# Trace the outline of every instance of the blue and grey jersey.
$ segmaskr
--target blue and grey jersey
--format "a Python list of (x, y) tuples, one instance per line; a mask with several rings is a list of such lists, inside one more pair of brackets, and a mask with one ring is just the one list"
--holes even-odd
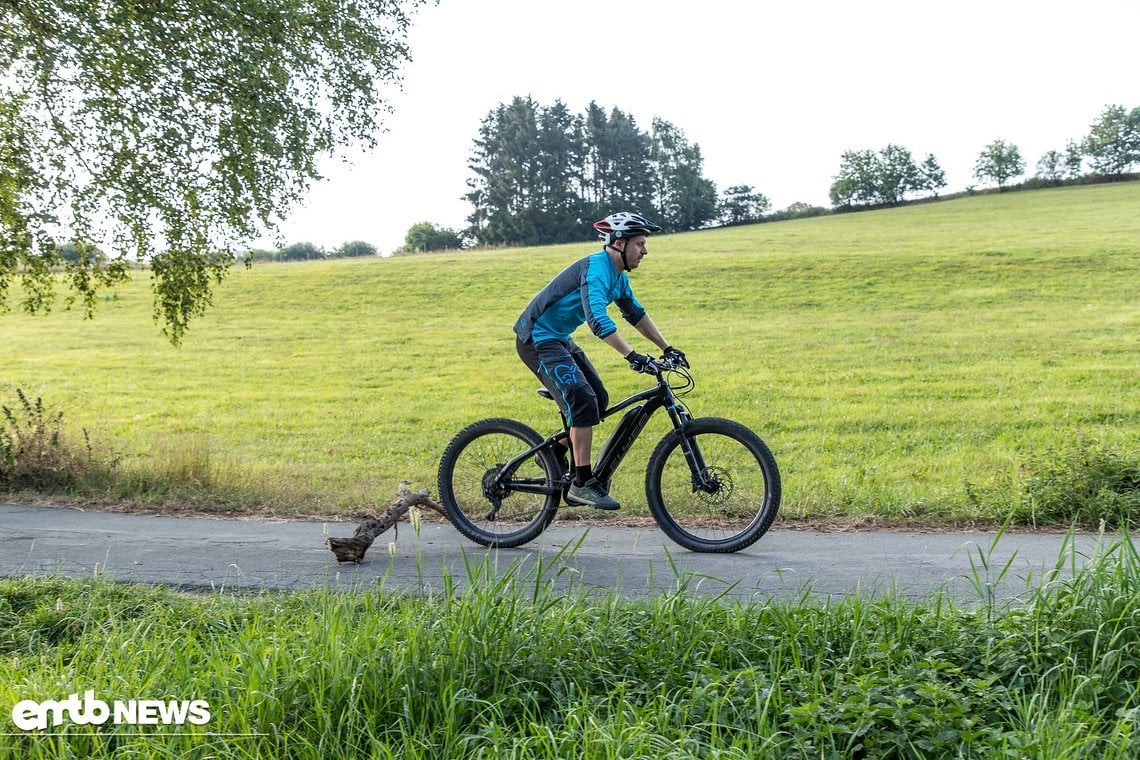
[(616, 270), (608, 254), (603, 250), (576, 261), (559, 274), (535, 296), (516, 322), (514, 329), (521, 341), (538, 343), (550, 339), (566, 340), (584, 322), (598, 338), (604, 338), (617, 331), (617, 326), (605, 311), (610, 303), (617, 303), (622, 315), (630, 324), (636, 325), (647, 312), (633, 295), (626, 272)]

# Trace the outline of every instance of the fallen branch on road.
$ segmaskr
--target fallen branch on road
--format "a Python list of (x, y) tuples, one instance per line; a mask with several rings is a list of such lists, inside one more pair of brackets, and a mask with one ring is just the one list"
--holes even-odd
[(362, 562), (365, 553), (377, 537), (391, 528), (413, 507), (423, 507), (433, 510), (446, 518), (446, 512), (443, 506), (430, 498), (428, 490), (416, 491), (407, 490), (406, 483), (401, 483), (397, 498), (382, 515), (367, 518), (358, 526), (352, 538), (327, 538), (327, 545), (336, 556), (337, 562)]

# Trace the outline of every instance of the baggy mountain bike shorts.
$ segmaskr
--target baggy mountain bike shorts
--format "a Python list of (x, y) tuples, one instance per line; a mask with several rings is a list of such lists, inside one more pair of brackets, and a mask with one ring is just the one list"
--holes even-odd
[(545, 340), (536, 344), (516, 339), (516, 349), (521, 359), (551, 393), (571, 427), (593, 427), (601, 421), (601, 412), (607, 408), (609, 397), (598, 373), (583, 351), (573, 341)]

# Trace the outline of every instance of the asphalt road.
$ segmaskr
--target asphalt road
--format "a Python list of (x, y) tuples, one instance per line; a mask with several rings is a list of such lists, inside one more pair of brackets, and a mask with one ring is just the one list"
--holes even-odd
[(773, 529), (751, 548), (732, 555), (694, 554), (673, 544), (655, 528), (623, 528), (557, 523), (536, 541), (519, 549), (489, 550), (467, 541), (448, 524), (424, 523), (418, 535), (407, 523), (379, 537), (361, 564), (338, 564), (325, 545), (325, 535), (351, 537), (355, 523), (277, 522), (148, 516), (0, 503), (0, 576), (106, 576), (119, 581), (159, 584), (177, 588), (252, 592), (290, 589), (385, 590), (423, 594), (462, 590), (475, 580), (501, 578), (510, 571), (521, 589), (533, 590), (536, 583), (547, 583), (560, 592), (619, 593), (633, 597), (668, 593), (682, 586), (690, 593), (711, 594), (744, 601), (877, 595), (893, 589), (916, 601), (943, 590), (964, 603), (981, 600), (987, 586), (1000, 600), (1024, 596), (1060, 564), (1066, 573), (1092, 555), (1101, 539), (1094, 535), (1078, 535), (1067, 543), (1065, 535), (1007, 532), (995, 543), (995, 534), (882, 531), (830, 532)]

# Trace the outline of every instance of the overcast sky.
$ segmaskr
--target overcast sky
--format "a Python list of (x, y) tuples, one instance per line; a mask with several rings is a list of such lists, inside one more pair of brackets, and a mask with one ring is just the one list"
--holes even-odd
[(464, 201), (472, 143), (482, 119), (498, 104), (527, 94), (544, 106), (560, 99), (577, 114), (592, 100), (630, 113), (645, 132), (656, 115), (670, 121), (702, 148), (705, 173), (720, 188), (747, 183), (770, 198), (776, 210), (798, 201), (824, 206), (843, 151), (903, 145), (919, 160), (932, 152), (948, 175), (948, 193), (977, 183), (971, 172), (980, 149), (999, 137), (1018, 145), (1031, 173), (1041, 153), (1082, 137), (1107, 104), (1140, 107), (1140, 0), (1027, 1), (1017, 0), (958, 0), (948, 3), (883, 0), (702, 0), (574, 0), (443, 0), (418, 12), (409, 37), (413, 57), (377, 150), (323, 165), (326, 178), (280, 227), (286, 243), (309, 241), (332, 249), (348, 240), (368, 240), (387, 254), (402, 244), (408, 227), (421, 220), (461, 230), (472, 207)]

